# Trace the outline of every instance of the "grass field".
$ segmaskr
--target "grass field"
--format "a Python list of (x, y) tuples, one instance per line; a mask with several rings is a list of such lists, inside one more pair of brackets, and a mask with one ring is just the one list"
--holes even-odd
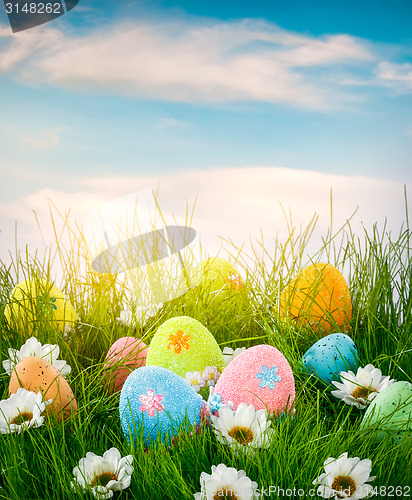
[[(395, 234), (387, 234), (384, 226), (356, 235), (351, 232), (350, 223), (336, 231), (325, 234), (321, 248), (315, 255), (307, 256), (306, 249), (316, 223), (315, 219), (300, 233), (290, 225), (290, 239), (285, 242), (278, 241), (275, 248), (266, 248), (263, 242), (255, 242), (253, 255), (244, 255), (241, 249), (232, 248), (233, 262), (246, 276), (247, 301), (229, 297), (224, 300), (205, 300), (200, 287), (169, 302), (142, 327), (128, 327), (117, 322), (124, 294), (115, 276), (91, 273), (80, 279), (76, 274), (77, 258), (74, 251), (60, 248), (54, 259), (59, 259), (66, 271), (61, 289), (69, 296), (81, 321), (66, 337), (46, 324), (39, 325), (35, 333), (41, 343), (57, 343), (60, 347), (60, 355), (72, 368), (69, 382), (78, 402), (78, 411), (75, 417), (65, 423), (47, 425), (18, 434), (0, 434), (0, 498), (15, 500), (93, 498), (92, 494), (74, 492), (70, 485), (73, 469), (89, 450), (99, 455), (115, 445), (123, 455), (132, 454), (134, 471), (130, 488), (114, 494), (114, 498), (159, 499), (189, 499), (200, 490), (199, 478), (202, 471), (210, 473), (211, 466), (221, 463), (246, 471), (246, 475), (267, 491), (272, 486), (270, 498), (286, 498), (289, 490), (289, 498), (309, 498), (313, 480), (322, 473), (324, 459), (347, 452), (349, 457), (371, 458), (378, 495), (374, 498), (395, 498), (395, 491), (388, 488), (400, 486), (405, 497), (412, 496), (412, 465), (411, 440), (395, 445), (390, 438), (375, 443), (373, 434), (359, 429), (364, 411), (345, 405), (302, 369), (301, 356), (318, 338), (311, 327), (281, 320), (277, 312), (280, 292), (300, 268), (311, 262), (329, 262), (347, 275), (353, 303), (353, 315), (349, 332), (358, 347), (362, 367), (371, 362), (396, 380), (412, 381), (412, 236), (408, 223)], [(272, 422), (276, 437), (270, 448), (259, 452), (252, 458), (234, 455), (231, 449), (220, 444), (211, 432), (203, 432), (193, 437), (182, 434), (179, 445), (171, 448), (161, 444), (145, 453), (143, 446), (131, 447), (121, 433), (118, 409), (119, 395), (109, 395), (102, 384), (104, 356), (115, 340), (126, 335), (142, 338), (148, 345), (158, 326), (168, 319), (179, 315), (191, 316), (207, 327), (222, 348), (270, 344), (279, 349), (287, 358), (293, 370), (296, 384), (296, 417)], [(6, 360), (8, 347), (18, 348), (26, 341), (21, 332), (13, 330), (5, 320), (3, 312), (18, 273), (19, 281), (33, 274), (47, 279), (54, 261), (49, 254), (45, 259), (27, 256), (10, 267), (0, 266), (0, 361)], [(1, 399), (7, 398), (9, 377), (2, 369), (0, 376)], [(246, 269), (246, 263), (254, 261), (254, 269)]]

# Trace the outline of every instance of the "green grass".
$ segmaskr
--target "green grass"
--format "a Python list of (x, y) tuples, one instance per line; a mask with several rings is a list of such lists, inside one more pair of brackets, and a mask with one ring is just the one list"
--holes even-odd
[[(380, 231), (377, 226), (361, 235), (354, 235), (349, 222), (334, 233), (330, 227), (316, 255), (307, 255), (306, 251), (316, 225), (315, 216), (307, 227), (298, 231), (288, 216), (289, 238), (286, 242), (277, 241), (274, 248), (269, 249), (263, 240), (254, 243), (252, 255), (245, 255), (242, 249), (227, 245), (234, 264), (246, 273), (247, 299), (207, 300), (199, 287), (168, 303), (144, 327), (130, 328), (117, 322), (125, 292), (119, 285), (116, 276), (88, 272), (80, 279), (77, 271), (85, 248), (81, 236), (65, 224), (64, 230), (71, 233), (72, 248), (66, 249), (59, 245), (61, 234), (56, 231), (57, 250), (40, 259), (37, 255), (14, 259), (11, 267), (0, 264), (0, 362), (8, 357), (7, 348), (19, 348), (26, 339), (6, 323), (3, 312), (18, 274), (20, 280), (32, 275), (47, 278), (58, 263), (65, 270), (64, 283), (59, 288), (69, 295), (82, 322), (66, 338), (45, 324), (40, 325), (35, 335), (43, 343), (57, 343), (61, 350), (60, 359), (65, 359), (72, 367), (70, 382), (79, 407), (76, 417), (65, 423), (45, 425), (19, 435), (0, 435), (0, 498), (13, 500), (94, 498), (90, 493), (80, 494), (71, 490), (72, 469), (89, 450), (101, 455), (113, 445), (124, 455), (133, 454), (135, 468), (130, 489), (115, 494), (115, 498), (158, 499), (190, 499), (200, 488), (199, 478), (202, 471), (210, 473), (211, 466), (221, 463), (243, 470), (261, 487), (297, 488), (309, 492), (313, 480), (322, 472), (324, 459), (344, 453), (373, 460), (374, 486), (410, 486), (412, 482), (412, 464), (411, 441), (395, 446), (390, 439), (375, 443), (372, 434), (358, 429), (364, 412), (343, 404), (302, 370), (301, 358), (305, 350), (318, 338), (311, 329), (280, 320), (277, 311), (279, 294), (299, 269), (310, 262), (328, 262), (347, 274), (353, 302), (353, 317), (349, 332), (358, 347), (362, 366), (371, 363), (380, 368), (383, 374), (399, 380), (412, 381), (412, 235), (408, 223), (396, 235), (388, 234), (384, 225)], [(194, 437), (182, 435), (178, 446), (170, 449), (162, 444), (146, 453), (142, 445), (132, 449), (122, 434), (118, 410), (119, 395), (107, 395), (103, 383), (103, 360), (111, 344), (124, 335), (134, 335), (149, 343), (158, 326), (167, 319), (179, 315), (188, 315), (202, 322), (212, 333), (221, 347), (251, 346), (264, 343), (277, 347), (290, 362), (296, 381), (296, 416), (281, 422), (273, 420), (276, 437), (270, 448), (257, 453), (253, 459), (234, 456), (231, 450), (219, 444), (211, 433), (204, 432)], [(7, 399), (9, 376), (0, 370), (0, 396)], [(271, 498), (281, 498), (273, 492)]]

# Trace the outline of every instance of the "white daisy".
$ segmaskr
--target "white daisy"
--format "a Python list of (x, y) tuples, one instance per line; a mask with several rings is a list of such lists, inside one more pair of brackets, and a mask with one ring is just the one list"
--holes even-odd
[(269, 428), (271, 424), (267, 419), (267, 411), (263, 409), (256, 411), (254, 406), (241, 403), (235, 411), (223, 404), (219, 409), (219, 416), (211, 415), (212, 423), (216, 435), (222, 444), (229, 445), (233, 447), (235, 451), (242, 451), (249, 454), (254, 448), (268, 447), (273, 439), (274, 430)]
[(375, 476), (370, 476), (372, 465), (371, 460), (367, 459), (361, 460), (357, 457), (353, 458), (348, 458), (347, 453), (343, 453), (336, 459), (330, 456), (324, 463), (325, 472), (312, 482), (318, 486), (317, 492), (318, 496), (325, 498), (336, 498), (334, 499), (346, 498), (361, 499), (367, 497), (373, 489), (371, 485), (366, 483), (375, 479)]
[(202, 375), (199, 371), (194, 371), (196, 372), (190, 372), (186, 373), (186, 377), (185, 378), (186, 382), (190, 385), (198, 392), (199, 392), (201, 388), (205, 386), (205, 381)]
[(245, 348), (247, 347), (241, 347), (234, 350), (233, 349), (228, 347), (224, 347), (223, 351), (223, 355), (226, 365), (227, 366), (233, 359), (247, 349)]
[(202, 374), (202, 377), (205, 382), (205, 385), (210, 387), (215, 385), (220, 376), (220, 374), (216, 366), (207, 366), (204, 370)]
[(360, 409), (364, 408), (375, 398), (377, 394), (395, 381), (388, 376), (383, 377), (380, 369), (376, 368), (371, 364), (369, 364), (363, 368), (359, 367), (357, 371), (356, 375), (351, 371), (347, 372), (343, 371), (339, 373), (343, 383), (332, 381), (332, 384), (340, 390), (331, 391), (331, 394), (341, 399), (347, 404), (355, 406)]
[(251, 500), (257, 498), (257, 483), (249, 479), (243, 470), (238, 471), (231, 467), (227, 467), (222, 463), (217, 466), (212, 465), (212, 475), (202, 472), (200, 478), (201, 488), (201, 492), (194, 494), (195, 500), (205, 500), (217, 498), (223, 498), (235, 500)]
[(42, 345), (35, 337), (31, 337), (21, 346), (20, 350), (11, 348), (8, 349), (8, 353), (10, 358), (3, 361), (3, 367), (9, 376), (17, 363), (26, 357), (31, 356), (35, 356), (43, 359), (52, 365), (65, 377), (71, 372), (71, 367), (63, 360), (59, 360), (58, 358), (60, 351), (59, 346), (54, 344), (46, 344)]
[(8, 399), (0, 401), (0, 434), (15, 433), (19, 433), (32, 427), (35, 428), (44, 424), (44, 418), (42, 415), (46, 406), (51, 400), (46, 403), (43, 401), (41, 392), (37, 393), (27, 390), (23, 388), (19, 388), (16, 393), (12, 394)]
[(134, 470), (132, 466), (133, 458), (130, 454), (122, 458), (118, 449), (113, 447), (100, 456), (97, 455), (92, 452), (88, 452), (85, 458), (80, 459), (78, 466), (74, 467), (73, 471), (74, 479), (71, 484), (73, 488), (80, 487), (84, 490), (90, 489), (95, 497), (102, 500), (113, 497), (113, 491), (123, 490), (131, 485), (131, 476)]

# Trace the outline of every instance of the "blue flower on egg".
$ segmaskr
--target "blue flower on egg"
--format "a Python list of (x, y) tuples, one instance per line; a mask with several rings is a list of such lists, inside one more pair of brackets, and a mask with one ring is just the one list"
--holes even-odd
[(275, 387), (275, 383), (281, 381), (281, 377), (277, 374), (278, 370), (278, 366), (274, 366), (269, 369), (266, 365), (262, 365), (260, 373), (256, 373), (256, 377), (261, 380), (259, 384), (260, 388), (264, 388), (267, 386), (268, 388), (273, 390)]
[(220, 407), (222, 406), (222, 396), (215, 390), (214, 392), (210, 394), (208, 400), (208, 404), (210, 405), (212, 412), (218, 412)]

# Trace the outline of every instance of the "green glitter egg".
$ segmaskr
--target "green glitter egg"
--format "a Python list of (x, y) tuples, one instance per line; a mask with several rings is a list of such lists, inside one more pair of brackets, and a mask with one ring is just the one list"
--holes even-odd
[(146, 361), (147, 366), (153, 365), (163, 367), (170, 370), (184, 378), (186, 377), (187, 373), (200, 372), (201, 375), (206, 367), (216, 367), (218, 372), (222, 372), (225, 365), (223, 354), (215, 339), (208, 329), (198, 321), (188, 316), (179, 316), (170, 319), (163, 323), (158, 329), (152, 339)]
[(390, 385), (377, 394), (366, 411), (361, 424), (361, 428), (369, 431), (376, 432), (376, 440), (381, 440), (390, 435), (396, 443), (412, 440), (412, 384), (405, 381), (399, 381)]

